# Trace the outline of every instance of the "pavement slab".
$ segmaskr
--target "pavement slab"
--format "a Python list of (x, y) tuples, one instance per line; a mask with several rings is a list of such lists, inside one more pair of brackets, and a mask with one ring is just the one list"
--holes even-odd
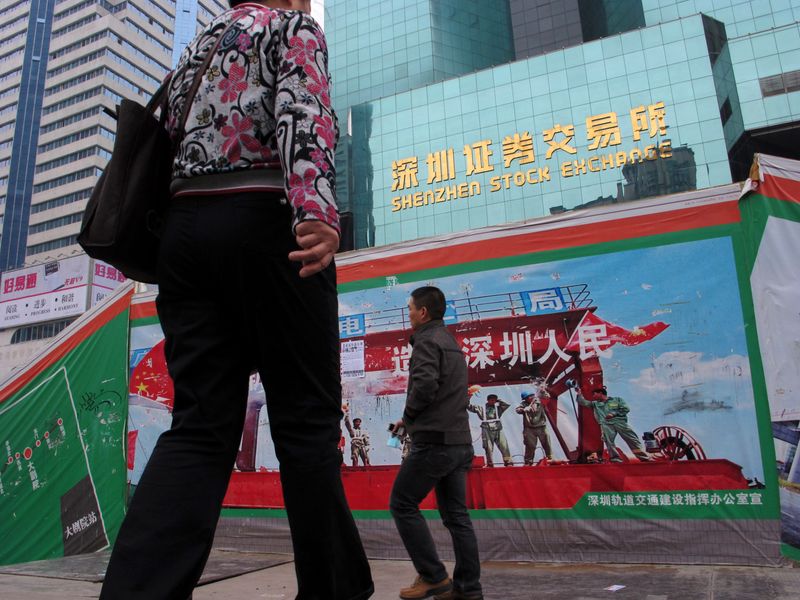
[[(791, 567), (691, 566), (584, 564), (539, 564), (531, 562), (487, 562), (482, 564), (482, 580), (486, 600), (800, 600), (800, 569)], [(296, 593), (294, 566), (289, 555), (239, 553), (214, 550), (202, 583), (194, 591), (193, 600), (292, 600)], [(97, 599), (101, 584), (95, 581), (55, 578), (34, 573), (8, 573), (4, 566), (0, 575), (0, 600)], [(410, 562), (401, 560), (372, 560), (371, 564), (376, 588), (373, 600), (396, 600), (399, 589), (413, 581), (415, 573)], [(234, 564), (266, 567), (219, 579), (213, 576)], [(454, 564), (445, 563), (451, 572)]]

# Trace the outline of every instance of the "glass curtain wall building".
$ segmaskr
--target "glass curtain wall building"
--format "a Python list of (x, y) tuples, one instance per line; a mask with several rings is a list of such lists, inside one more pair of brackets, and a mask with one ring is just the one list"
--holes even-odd
[(796, 73), (800, 63), (800, 0), (765, 0), (761, 2), (636, 0), (463, 0), (459, 2), (328, 0), (326, 6), (335, 105), (343, 134), (337, 157), (339, 197), (351, 245), (361, 248), (538, 217), (601, 203), (614, 203), (715, 186), (745, 178), (754, 150), (796, 157), (800, 96)]
[(61, 0), (22, 0), (4, 3), (0, 11), (0, 216), (2, 231), (0, 242), (0, 271), (80, 251), (75, 241), (85, 203), (113, 147), (115, 121), (108, 115), (124, 96), (145, 102), (171, 68), (176, 54), (201, 25), (228, 6), (225, 0)]

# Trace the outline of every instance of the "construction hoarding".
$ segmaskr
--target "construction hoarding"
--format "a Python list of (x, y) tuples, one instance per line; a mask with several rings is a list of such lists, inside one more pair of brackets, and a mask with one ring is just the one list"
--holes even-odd
[[(526, 223), (486, 229), (342, 255), (338, 261), (344, 411), (350, 424), (360, 418), (361, 433), (343, 426), (343, 476), (346, 490), (371, 556), (403, 556), (388, 509), (388, 496), (402, 453), (386, 428), (402, 414), (410, 351), (406, 301), (414, 287), (438, 285), (449, 299), (444, 321), (462, 347), (468, 367), (472, 434), (476, 458), (468, 483), (467, 497), (485, 559), (698, 563), (774, 564), (780, 561), (778, 494), (761, 357), (748, 275), (748, 242), (739, 204), (739, 186), (727, 186), (669, 197), (575, 212)], [(261, 528), (270, 531), (252, 549), (287, 548), (286, 523), (263, 389), (254, 375), (243, 438), (218, 539)], [(135, 482), (159, 429), (168, 423), (171, 391), (164, 368), (158, 366), (160, 334), (151, 298), (133, 306), (131, 361), (131, 478)], [(601, 385), (630, 411), (617, 428), (599, 420), (593, 405), (581, 405), (571, 379), (586, 399)], [(541, 399), (545, 421), (527, 457), (523, 432), (522, 393)], [(425, 499), (435, 537), (445, 543), (449, 536), (436, 519), (434, 496)], [(351, 439), (367, 434), (369, 466), (358, 453), (351, 453)], [(486, 406), (489, 394), (498, 396), (497, 409)], [(613, 454), (604, 441), (616, 434)]]
[(754, 311), (779, 473), (783, 550), (790, 557), (800, 560), (800, 460), (796, 453), (800, 437), (800, 398), (800, 322), (797, 308), (800, 304), (800, 280), (797, 258), (800, 254), (800, 162), (764, 155), (756, 155), (752, 171), (743, 191), (741, 205), (747, 244), (747, 267), (753, 298)]
[(0, 504), (2, 543), (0, 547), (0, 565), (72, 555), (102, 549), (113, 543), (124, 513), (126, 485), (124, 438), (127, 409), (127, 382), (126, 361), (129, 325), (129, 308), (134, 286), (128, 284), (113, 293), (107, 302), (82, 316), (27, 367), (15, 373), (0, 385), (0, 439), (3, 455), (0, 471)]

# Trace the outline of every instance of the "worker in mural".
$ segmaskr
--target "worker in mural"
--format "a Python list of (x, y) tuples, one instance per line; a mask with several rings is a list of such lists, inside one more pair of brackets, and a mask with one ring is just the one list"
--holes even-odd
[(630, 410), (625, 401), (619, 397), (609, 397), (605, 386), (592, 390), (592, 399), (588, 400), (583, 397), (576, 381), (572, 379), (567, 381), (567, 386), (577, 390), (577, 400), (582, 406), (591, 407), (594, 413), (595, 418), (600, 426), (603, 439), (606, 445), (610, 461), (619, 463), (623, 461), (615, 445), (617, 433), (621, 436), (639, 460), (650, 461), (650, 457), (642, 447), (641, 441), (629, 424), (627, 416)]
[(552, 460), (552, 449), (549, 434), (547, 430), (547, 420), (545, 412), (545, 404), (551, 399), (549, 394), (545, 389), (540, 389), (535, 392), (530, 390), (521, 391), (521, 402), (514, 411), (522, 416), (523, 422), (524, 464), (530, 466), (534, 464), (534, 458), (538, 443), (540, 441), (547, 460)]
[(370, 442), (368, 432), (361, 427), (362, 421), (360, 418), (354, 418), (351, 424), (348, 414), (345, 417), (345, 425), (351, 438), (351, 459), (353, 468), (358, 466), (359, 458), (364, 466), (370, 466), (369, 455), (369, 448)]
[(482, 440), (486, 458), (486, 467), (493, 467), (493, 453), (495, 445), (499, 448), (505, 466), (512, 466), (512, 461), (507, 441), (503, 431), (501, 419), (502, 415), (511, 405), (499, 399), (496, 394), (488, 394), (485, 406), (469, 404), (467, 408), (470, 412), (477, 414), (481, 422)]

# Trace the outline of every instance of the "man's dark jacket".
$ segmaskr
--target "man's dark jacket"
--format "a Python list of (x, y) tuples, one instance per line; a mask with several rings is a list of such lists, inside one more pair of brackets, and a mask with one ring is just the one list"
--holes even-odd
[(467, 369), (463, 353), (442, 320), (430, 320), (419, 326), (412, 335), (410, 341), (413, 349), (410, 361), (407, 399), (403, 419), (413, 441), (419, 443), (432, 443), (452, 445), (472, 443), (468, 419)]

